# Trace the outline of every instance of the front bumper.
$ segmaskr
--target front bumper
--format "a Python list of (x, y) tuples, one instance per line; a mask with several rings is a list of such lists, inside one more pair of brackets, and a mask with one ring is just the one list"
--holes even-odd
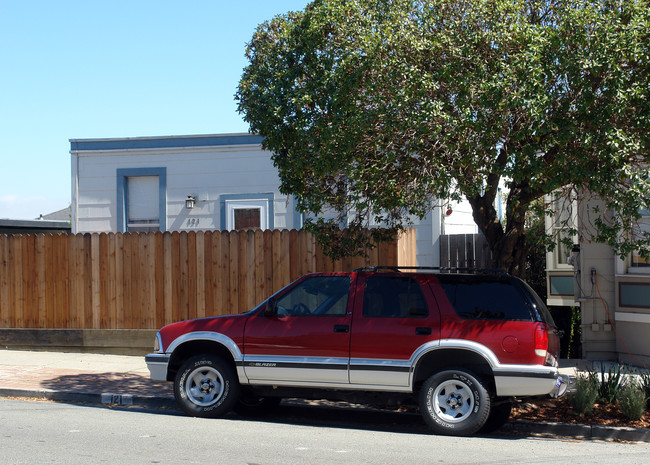
[(154, 380), (167, 381), (168, 366), (170, 357), (169, 355), (161, 353), (153, 353), (149, 354), (145, 357), (145, 361), (150, 372), (150, 378)]

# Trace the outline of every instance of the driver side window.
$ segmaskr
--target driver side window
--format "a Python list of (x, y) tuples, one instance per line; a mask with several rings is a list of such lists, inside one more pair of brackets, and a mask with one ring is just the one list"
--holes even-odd
[(338, 316), (345, 315), (347, 311), (348, 294), (350, 285), (350, 278), (346, 276), (317, 276), (306, 279), (276, 301), (277, 315), (284, 316)]

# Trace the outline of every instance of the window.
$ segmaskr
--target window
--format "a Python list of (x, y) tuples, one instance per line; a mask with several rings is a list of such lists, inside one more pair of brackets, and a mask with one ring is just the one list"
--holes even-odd
[(424, 317), (428, 316), (428, 310), (424, 296), (417, 282), (411, 277), (369, 276), (366, 281), (364, 294), (363, 313), (364, 317), (384, 317), (391, 318)]
[(166, 168), (143, 168), (117, 169), (117, 232), (137, 232), (166, 231), (166, 184)]
[(450, 303), (461, 318), (481, 320), (512, 320), (529, 321), (533, 319), (530, 305), (520, 290), (508, 280), (488, 279), (483, 276), (449, 277), (440, 275), (439, 279)]
[(273, 206), (274, 194), (231, 194), (231, 195), (221, 195), (221, 211), (225, 230), (268, 229), (273, 229)]
[(300, 283), (286, 294), (277, 300), (276, 306), (278, 315), (293, 316), (338, 316), (345, 315), (347, 311), (348, 295), (350, 284), (350, 278), (346, 276), (322, 276), (308, 278)]
[(262, 215), (262, 208), (233, 208), (234, 218), (233, 220), (234, 224), (234, 229), (238, 230), (245, 229), (261, 229), (262, 225), (261, 221)]
[(159, 190), (159, 180), (158, 176), (133, 176), (127, 178), (127, 221), (126, 228), (127, 232), (153, 232), (159, 230), (160, 225), (159, 204), (158, 200)]
[[(631, 254), (630, 267), (632, 272), (643, 273), (650, 273), (650, 260), (642, 258), (638, 252), (634, 252)], [(650, 233), (650, 210), (640, 210), (642, 217), (639, 221), (639, 228), (642, 233)]]
[(575, 201), (568, 199), (560, 193), (553, 193), (553, 207), (554, 215), (552, 221), (552, 229), (551, 233), (555, 243), (555, 247), (553, 251), (554, 261), (554, 268), (565, 268), (569, 267), (568, 262), (571, 252), (571, 244), (577, 241), (571, 230), (575, 228), (576, 222)]

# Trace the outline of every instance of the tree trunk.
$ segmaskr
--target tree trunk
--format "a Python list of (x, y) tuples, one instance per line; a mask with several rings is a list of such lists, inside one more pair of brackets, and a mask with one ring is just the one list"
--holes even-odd
[(492, 253), (492, 267), (504, 270), (513, 275), (525, 279), (527, 248), (525, 237), (525, 208), (513, 208), (509, 204), (506, 228), (505, 232), (493, 204), (494, 200), (483, 196), (467, 197), (473, 211), (473, 217), (476, 223), (485, 236)]

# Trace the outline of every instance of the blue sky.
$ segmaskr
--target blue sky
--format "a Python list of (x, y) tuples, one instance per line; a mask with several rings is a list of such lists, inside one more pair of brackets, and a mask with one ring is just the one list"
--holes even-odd
[(0, 218), (29, 219), (67, 207), (71, 201), (69, 139), (247, 132), (248, 127), (237, 112), (233, 96), (245, 63), (244, 50), (256, 26), (278, 14), (303, 9), (308, 0), (175, 1), (165, 0), (78, 0), (0, 0), (0, 139)]

